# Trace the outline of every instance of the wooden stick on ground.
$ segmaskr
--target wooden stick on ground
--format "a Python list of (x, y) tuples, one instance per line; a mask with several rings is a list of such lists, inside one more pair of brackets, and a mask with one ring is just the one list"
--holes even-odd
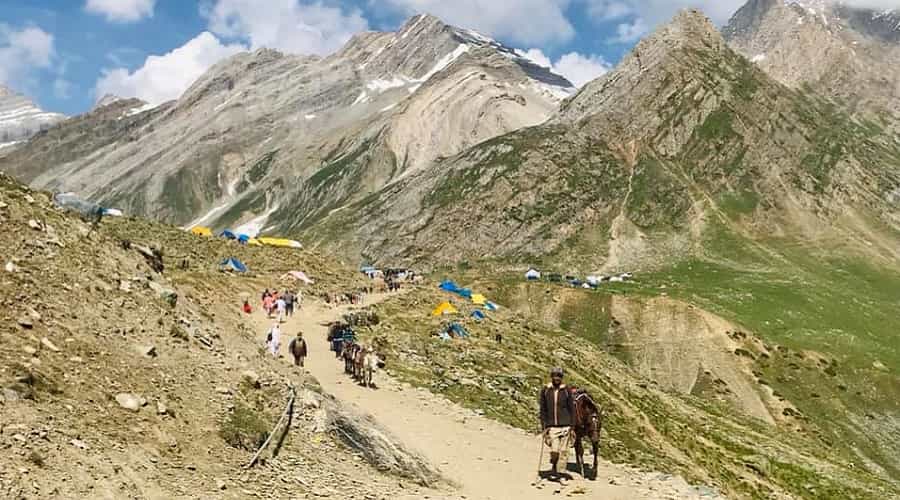
[[(290, 390), (289, 398), (285, 410), (273, 428), (266, 440), (254, 455), (249, 463), (243, 468), (248, 469), (254, 466), (257, 462), (262, 452), (266, 449), (277, 430), (281, 425), (283, 421), (291, 415), (292, 417), (294, 403), (296, 394), (294, 386), (289, 386)], [(285, 435), (288, 430), (287, 428), (284, 431)]]

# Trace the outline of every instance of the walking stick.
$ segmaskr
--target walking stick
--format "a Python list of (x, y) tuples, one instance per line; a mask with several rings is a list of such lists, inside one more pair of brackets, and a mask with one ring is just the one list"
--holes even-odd
[(543, 455), (545, 444), (545, 439), (543, 430), (540, 434), (541, 448), (537, 470), (537, 482), (541, 481), (541, 465), (543, 462)]

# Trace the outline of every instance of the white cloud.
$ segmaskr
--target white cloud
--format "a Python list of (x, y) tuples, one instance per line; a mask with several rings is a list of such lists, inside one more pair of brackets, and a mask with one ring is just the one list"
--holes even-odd
[(644, 19), (639, 17), (630, 22), (621, 23), (616, 26), (616, 36), (611, 39), (612, 41), (620, 43), (631, 43), (636, 41), (649, 32), (650, 29), (645, 22)]
[(95, 92), (97, 96), (112, 94), (122, 97), (136, 97), (155, 105), (177, 98), (210, 67), (222, 59), (245, 50), (244, 46), (237, 44), (225, 45), (215, 36), (208, 32), (204, 32), (182, 46), (160, 56), (149, 56), (141, 68), (131, 72), (123, 68), (104, 70), (103, 75), (96, 84)]
[(84, 7), (87, 12), (104, 16), (109, 22), (127, 23), (136, 22), (149, 17), (153, 16), (155, 0), (87, 0)]
[(373, 0), (373, 4), (384, 4), (397, 10), (406, 15), (421, 13), (430, 13), (453, 25), (474, 29), (496, 37), (523, 44), (539, 44), (568, 42), (575, 34), (575, 29), (566, 17), (565, 12), (570, 0)]
[(309, 3), (298, 0), (266, 0), (265, 5), (255, 0), (218, 0), (205, 13), (209, 21), (209, 29), (220, 36), (245, 40), (254, 48), (266, 47), (293, 53), (326, 55), (338, 49), (355, 34), (368, 29), (368, 23), (358, 9), (344, 10), (326, 5), (319, 1)]
[(612, 66), (600, 56), (594, 55), (585, 55), (575, 52), (571, 52), (563, 55), (554, 63), (539, 49), (533, 48), (526, 51), (516, 51), (522, 56), (541, 66), (549, 68), (554, 72), (565, 77), (578, 88), (610, 71)]
[(25, 86), (25, 82), (35, 69), (42, 69), (50, 67), (54, 54), (54, 36), (36, 27), (26, 27), (22, 29), (14, 29), (6, 24), (0, 23), (0, 82), (20, 87)]

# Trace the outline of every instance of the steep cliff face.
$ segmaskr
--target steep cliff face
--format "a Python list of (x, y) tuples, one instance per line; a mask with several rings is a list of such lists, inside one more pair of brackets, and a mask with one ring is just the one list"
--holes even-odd
[(76, 192), (110, 206), (180, 224), (203, 224), (255, 233), (267, 228), (293, 232), (397, 179), (415, 173), (440, 156), (450, 156), (485, 139), (543, 122), (572, 90), (567, 80), (516, 55), (514, 51), (480, 34), (446, 25), (432, 16), (416, 16), (394, 33), (360, 33), (339, 52), (326, 58), (285, 55), (268, 49), (237, 55), (214, 66), (177, 100), (152, 109), (130, 107), (124, 118), (103, 106), (74, 123), (86, 124), (97, 133), (83, 135), (79, 143), (34, 143), (6, 160), (6, 168), (36, 186)]
[(29, 138), (39, 132), (48, 129), (53, 125), (62, 121), (66, 118), (64, 115), (43, 111), (26, 97), (0, 84), (0, 154), (4, 154), (3, 149), (9, 148)]
[(900, 10), (882, 10), (855, 8), (838, 1), (824, 0), (752, 0), (738, 11), (723, 31), (731, 47), (755, 63), (777, 80), (793, 88), (808, 86), (819, 94), (839, 99), (851, 111), (861, 111), (895, 120), (900, 116), (900, 68), (896, 63), (900, 58)]

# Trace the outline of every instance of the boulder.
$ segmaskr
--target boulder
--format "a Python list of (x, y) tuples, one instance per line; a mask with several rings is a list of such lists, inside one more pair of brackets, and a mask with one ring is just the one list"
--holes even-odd
[(241, 378), (241, 382), (253, 388), (257, 389), (261, 387), (260, 378), (259, 374), (251, 370), (247, 370), (242, 373)]
[(116, 400), (122, 408), (129, 410), (133, 412), (139, 412), (142, 406), (142, 398), (128, 393), (121, 393), (115, 396)]
[(159, 297), (170, 305), (170, 307), (175, 307), (177, 303), (178, 295), (174, 289), (166, 287), (154, 281), (148, 281), (148, 285)]
[(168, 409), (166, 405), (161, 401), (157, 401), (156, 406), (158, 415), (164, 415), (168, 414)]
[(48, 349), (54, 352), (60, 352), (60, 349), (47, 338), (45, 337), (41, 339), (41, 344)]
[(152, 358), (157, 356), (158, 354), (155, 346), (151, 345), (140, 345), (136, 347), (136, 351), (141, 355), (148, 358)]

